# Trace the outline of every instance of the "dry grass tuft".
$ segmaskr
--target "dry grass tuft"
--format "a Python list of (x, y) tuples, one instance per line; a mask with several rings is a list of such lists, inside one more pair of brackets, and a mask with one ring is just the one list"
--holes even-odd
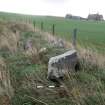
[(2, 96), (0, 96), (0, 105), (10, 105), (10, 100), (8, 96), (6, 95)]
[(13, 22), (12, 24), (12, 22), (8, 24), (10, 26), (8, 26), (10, 30), (14, 30), (12, 31), (16, 30), (21, 31), (27, 31), (25, 30), (30, 31), (34, 31), (34, 27), (33, 29), (32, 25), (20, 22)]
[(79, 51), (79, 57), (80, 59), (84, 59), (86, 62), (91, 64), (92, 65), (97, 65), (97, 67), (105, 68), (105, 56), (100, 54), (96, 52), (93, 52), (92, 49), (88, 49), (80, 48), (78, 49)]
[[(5, 69), (6, 65), (4, 59), (1, 57), (0, 58), (0, 67), (4, 67)], [(0, 70), (1, 70), (1, 69), (0, 68)]]
[(31, 26), (24, 23), (19, 23), (15, 22), (11, 23), (13, 22), (0, 21), (0, 49), (8, 50), (13, 53), (17, 51), (18, 46), (20, 37), (20, 32), (23, 32), (27, 30), (28, 31), (33, 31), (33, 28)]
[(12, 53), (17, 51), (18, 40), (17, 36), (13, 33), (9, 32), (11, 33), (5, 34), (0, 36), (0, 49), (7, 49), (12, 52)]
[(8, 70), (7, 69), (5, 61), (5, 58), (4, 60), (1, 56), (0, 59), (0, 96), (6, 95), (7, 96), (10, 98), (12, 95), (13, 97), (13, 89), (11, 85), (10, 79), (10, 75)]
[(14, 33), (13, 31), (8, 28), (8, 23), (6, 24), (7, 23), (2, 24), (4, 23), (0, 24), (0, 30), (1, 28), (0, 33), (0, 49), (5, 49), (6, 51), (6, 49), (12, 52), (12, 53), (15, 52), (16, 52), (19, 39), (19, 33), (17, 32)]

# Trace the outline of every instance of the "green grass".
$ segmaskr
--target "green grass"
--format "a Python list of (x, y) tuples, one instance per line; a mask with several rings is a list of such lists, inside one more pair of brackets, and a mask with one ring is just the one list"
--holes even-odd
[(74, 20), (70, 20), (61, 18), (60, 20), (60, 18), (44, 17), (35, 17), (36, 24), (40, 29), (40, 22), (43, 22), (44, 24), (44, 31), (48, 31), (48, 32), (52, 33), (52, 25), (55, 24), (55, 35), (59, 35), (59, 36), (68, 40), (68, 41), (72, 41), (71, 40), (73, 33), (73, 31), (76, 27), (77, 29), (77, 42), (81, 45), (85, 47), (88, 47), (95, 48), (100, 51), (105, 52), (105, 31), (104, 26), (105, 28), (105, 22), (103, 21), (98, 22), (94, 21), (90, 21)]
[(41, 22), (43, 22), (43, 30), (52, 33), (52, 25), (55, 24), (55, 35), (57, 35), (68, 40), (69, 41), (71, 41), (73, 33), (73, 31), (76, 27), (78, 31), (77, 32), (77, 40), (80, 45), (84, 47), (90, 47), (94, 49), (94, 48), (98, 50), (99, 52), (104, 53), (105, 51), (105, 31), (104, 26), (105, 28), (105, 22), (103, 21), (92, 21), (78, 20), (66, 19), (58, 17), (42, 16), (25, 15), (17, 14), (5, 13), (1, 12), (0, 15), (1, 18), (7, 20), (11, 20), (22, 21), (24, 22), (33, 24), (34, 27), (34, 24), (37, 28), (41, 29)]
[[(15, 94), (13, 98), (12, 99), (12, 105), (45, 105), (39, 102), (40, 101), (41, 101), (48, 104), (49, 105), (79, 105), (77, 104), (84, 105), (97, 105), (101, 103), (103, 105), (105, 102), (104, 103), (105, 97), (104, 93), (105, 91), (105, 85), (104, 74), (104, 70), (99, 69), (97, 66), (88, 65), (84, 65), (84, 62), (82, 62), (82, 66), (81, 70), (76, 73), (70, 74), (70, 78), (69, 80), (65, 80), (64, 82), (68, 89), (69, 89), (70, 95), (69, 97), (63, 96), (65, 97), (60, 97), (59, 93), (58, 93), (57, 89), (53, 90), (54, 89), (46, 89), (48, 88), (41, 89), (37, 89), (35, 88), (35, 84), (43, 84), (46, 86), (52, 84), (51, 82), (50, 82), (46, 79), (47, 75), (47, 69), (46, 64), (43, 63), (39, 64), (38, 63), (34, 64), (32, 63), (30, 58), (29, 57), (25, 57), (22, 53), (17, 52), (17, 53), (13, 55), (6, 58), (10, 63), (9, 64), (9, 68), (11, 72), (11, 76), (12, 82), (13, 85), (15, 90)], [(43, 56), (47, 57), (46, 59), (59, 54), (62, 52), (62, 53), (68, 49), (63, 49), (50, 46), (47, 42), (43, 41), (44, 40), (39, 38), (42, 38), (37, 36), (41, 34), (30, 32), (24, 32), (21, 37), (23, 42), (29, 38), (32, 38), (35, 42), (36, 43), (44, 43), (39, 46), (40, 47), (45, 47), (45, 45), (48, 49), (48, 52)], [(33, 100), (32, 98), (28, 98), (33, 96)], [(37, 99), (37, 101), (35, 100), (34, 99)]]
[[(0, 49), (0, 56), (2, 56), (5, 60), (7, 64), (8, 70), (10, 70), (11, 79), (12, 85), (14, 89), (14, 96), (11, 101), (11, 105), (45, 105), (39, 102), (40, 101), (42, 101), (47, 104), (50, 105), (105, 105), (105, 69), (100, 68), (96, 65), (88, 64), (85, 60), (81, 62), (81, 66), (82, 64), (81, 70), (75, 73), (70, 73), (70, 78), (64, 81), (64, 82), (67, 87), (69, 91), (70, 96), (69, 97), (63, 96), (62, 98), (59, 94), (58, 89), (54, 89), (56, 90), (46, 88), (42, 89), (36, 89), (35, 85), (42, 84), (46, 86), (51, 84), (52, 86), (52, 83), (47, 80), (47, 66), (45, 62), (46, 59), (48, 65), (48, 60), (50, 57), (58, 55), (69, 49), (67, 49), (56, 47), (49, 45), (47, 41), (43, 40), (44, 39), (40, 37), (40, 33), (36, 32), (35, 33), (30, 31), (24, 30), (24, 32), (20, 32), (20, 41), (23, 45), (26, 43), (27, 39), (31, 38), (34, 43), (34, 46), (40, 48), (46, 47), (48, 51), (47, 52), (40, 60), (41, 62), (38, 61), (35, 63), (31, 61), (35, 58), (28, 56), (23, 55), (24, 50), (22, 45), (18, 47), (18, 51), (13, 54), (6, 49)], [(104, 26), (105, 26), (104, 22), (95, 22), (67, 20), (61, 18), (47, 17), (36, 16), (31, 19), (36, 21), (36, 26), (40, 28), (40, 24), (42, 20), (44, 23), (44, 30), (47, 31), (51, 32), (51, 27), (54, 22), (56, 25), (56, 34), (67, 39), (67, 40), (71, 40), (72, 32), (74, 28), (78, 28), (78, 40), (82, 45), (91, 47), (95, 46), (96, 48), (99, 43), (99, 51), (101, 48), (103, 52), (104, 47), (100, 46), (100, 44), (104, 45)], [(18, 21), (21, 21), (22, 16), (18, 15), (20, 20)], [(13, 15), (9, 14), (10, 17), (15, 15)], [(29, 98), (29, 96), (35, 98)], [(35, 101), (34, 99), (37, 99), (38, 101)], [(5, 19), (7, 19), (5, 14)], [(15, 21), (15, 17), (13, 17), (14, 19)], [(87, 39), (89, 38), (90, 40)]]

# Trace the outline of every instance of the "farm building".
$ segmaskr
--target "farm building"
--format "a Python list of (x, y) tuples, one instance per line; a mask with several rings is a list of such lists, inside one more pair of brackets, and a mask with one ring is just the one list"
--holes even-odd
[(87, 20), (84, 18), (79, 16), (71, 15), (73, 14), (68, 14), (64, 17), (67, 19), (71, 19), (80, 20)]
[(103, 17), (103, 15), (101, 15), (97, 13), (98, 14), (89, 14), (87, 18), (89, 20), (95, 20), (99, 21), (104, 20)]

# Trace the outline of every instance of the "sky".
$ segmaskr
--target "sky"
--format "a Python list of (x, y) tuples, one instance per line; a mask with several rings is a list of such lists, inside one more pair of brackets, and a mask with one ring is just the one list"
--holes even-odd
[(90, 14), (95, 13), (99, 13), (103, 15), (105, 18), (105, 0), (0, 0), (0, 11), (10, 12), (17, 13), (29, 14), (36, 15), (44, 15), (61, 16), (66, 16), (64, 15), (69, 14), (85, 17), (87, 17), (90, 12)]

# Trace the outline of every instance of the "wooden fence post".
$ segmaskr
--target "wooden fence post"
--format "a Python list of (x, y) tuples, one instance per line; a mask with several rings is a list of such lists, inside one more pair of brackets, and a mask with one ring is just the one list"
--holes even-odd
[(55, 35), (55, 24), (53, 24), (52, 29), (52, 34)]
[(77, 35), (77, 31), (76, 27), (73, 31), (72, 44), (75, 49), (76, 47), (76, 41)]
[(34, 29), (35, 32), (36, 22), (37, 21), (33, 21)]
[(41, 22), (41, 32), (43, 29), (43, 22)]

